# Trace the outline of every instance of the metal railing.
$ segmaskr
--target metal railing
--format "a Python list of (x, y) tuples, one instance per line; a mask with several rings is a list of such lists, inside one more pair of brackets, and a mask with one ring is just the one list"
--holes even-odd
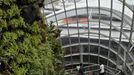
[[(100, 72), (99, 66), (101, 65), (95, 64), (94, 65), (86, 66), (83, 67), (84, 73), (86, 75), (99, 75), (99, 70)], [(109, 67), (105, 65), (104, 69), (105, 67), (105, 74), (110, 75), (120, 75), (121, 71), (114, 68)], [(78, 74), (79, 75), (79, 70), (76, 69), (78, 68), (74, 68), (72, 69), (66, 70), (66, 72), (70, 73), (68, 74), (77, 75)]]

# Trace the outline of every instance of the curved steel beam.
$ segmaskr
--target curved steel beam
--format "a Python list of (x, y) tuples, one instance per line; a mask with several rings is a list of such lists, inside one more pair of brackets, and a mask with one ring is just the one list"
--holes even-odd
[[(110, 48), (110, 51), (117, 55), (122, 61), (124, 61), (122, 57), (120, 56), (122, 55), (120, 55), (114, 50)], [(77, 46), (79, 44), (77, 43), (73, 44), (64, 46), (62, 47), (65, 48), (72, 46)], [(109, 48), (108, 47), (101, 44), (100, 43), (100, 48), (101, 47), (108, 50)], [(95, 46), (99, 46), (98, 44), (94, 43), (90, 43), (90, 44)], [(88, 43), (80, 43), (80, 45), (88, 45)], [(74, 52), (74, 54), (75, 54), (75, 53)], [(65, 56), (66, 58), (66, 55)], [(67, 54), (67, 56), (68, 56), (68, 55)]]
[[(122, 31), (122, 33), (125, 37), (125, 38), (129, 40), (129, 38), (125, 32), (126, 31)], [(116, 30), (120, 32), (120, 29), (117, 27), (113, 25), (111, 26)], [(99, 21), (102, 23), (100, 24), (104, 24), (108, 26), (110, 24), (108, 23), (103, 21)], [(57, 26), (60, 28), (65, 27), (63, 26)], [(92, 21), (89, 22), (98, 22), (96, 21), (90, 20)], [(132, 40), (130, 43), (133, 44)], [(85, 28), (87, 27), (82, 27)], [(92, 29), (93, 29), (93, 28), (92, 27)]]
[[(110, 51), (117, 55), (124, 63), (126, 61), (120, 56), (122, 55), (120, 55), (114, 50), (110, 48), (109, 48), (108, 47), (101, 44), (101, 45), (98, 45), (100, 46), (108, 50), (108, 49), (110, 49)], [(69, 54), (64, 56), (67, 57), (79, 55), (81, 54), (78, 53), (74, 53), (72, 54), (71, 55)], [(68, 48), (66, 47), (74, 46), (78, 45), (78, 43), (75, 44), (63, 46), (63, 48)], [(91, 54), (90, 55), (95, 54), (93, 53), (81, 53), (85, 55)], [(132, 70), (128, 64), (129, 63), (126, 63), (127, 67), (131, 70)], [(92, 45), (99, 46), (97, 45), (99, 44), (94, 43), (90, 43)], [(88, 43), (79, 43), (82, 45), (87, 45)], [(118, 63), (116, 62), (112, 60), (114, 62), (115, 62), (114, 64)], [(99, 56), (100, 56), (100, 54), (96, 54)], [(108, 56), (107, 59), (109, 59)], [(101, 56), (103, 56), (102, 54)], [(104, 55), (104, 57), (105, 57), (105, 56)], [(110, 58), (110, 60), (111, 60), (111, 59)], [(118, 65), (117, 64), (117, 66), (118, 66)]]
[[(113, 9), (114, 13), (113, 11), (113, 15), (115, 15), (121, 18), (121, 14), (120, 16), (121, 12)], [(126, 21), (126, 22), (130, 27), (131, 23), (130, 25), (131, 21), (129, 22), (128, 23), (128, 19), (132, 19), (126, 15), (128, 14), (126, 14), (125, 13), (124, 18), (125, 16), (124, 21)], [(103, 11), (101, 10), (108, 12), (110, 12), (110, 9), (109, 8), (101, 7), (100, 10)], [(70, 10), (66, 10), (66, 13), (72, 11), (77, 11), (74, 9), (68, 9)], [(46, 19), (48, 19), (52, 17), (54, 16), (51, 14), (49, 15), (48, 16), (47, 14)], [(89, 8), (93, 10), (93, 9), (97, 9), (98, 11), (98, 7), (87, 7)], [(64, 11), (58, 12), (57, 10), (58, 14), (57, 12), (56, 15), (63, 14), (64, 12)], [(77, 8), (77, 10), (84, 9), (88, 8), (86, 7), (80, 7), (82, 8)], [(60, 18), (59, 20), (61, 20)], [(63, 18), (62, 17), (62, 19), (63, 19)]]
[[(123, 50), (127, 52), (127, 49), (121, 44), (113, 38), (111, 38), (111, 39), (122, 47), (122, 49), (125, 49)], [(129, 52), (128, 54), (132, 57), (130, 57), (134, 62), (134, 57), (133, 59), (132, 54), (131, 56)], [(128, 64), (126, 62), (127, 67), (132, 71), (132, 70)], [(108, 37), (108, 36), (101, 34), (99, 35), (104, 35), (102, 36)], [(96, 33), (94, 34), (99, 34), (97, 33)], [(91, 33), (91, 32), (90, 31), (90, 33)], [(84, 34), (85, 34), (85, 33), (84, 32)], [(73, 33), (73, 35), (74, 35), (74, 34)]]
[[(93, 56), (98, 56), (105, 59), (109, 61), (115, 65), (116, 65), (116, 62), (102, 55), (91, 53), (89, 54)], [(74, 56), (80, 55), (80, 53), (74, 53), (76, 54), (71, 54)], [(90, 55), (87, 53), (82, 53), (82, 55)], [(65, 55), (65, 58), (68, 57), (72, 56), (71, 55), (67, 55), (66, 57)], [(67, 64), (67, 65), (71, 65), (72, 63), (71, 64)], [(75, 61), (73, 64), (76, 63)], [(118, 65), (117, 64), (117, 66), (118, 66)]]

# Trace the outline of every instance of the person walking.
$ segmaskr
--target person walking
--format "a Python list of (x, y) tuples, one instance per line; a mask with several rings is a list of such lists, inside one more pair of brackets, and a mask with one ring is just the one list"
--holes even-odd
[(99, 75), (104, 75), (105, 71), (104, 69), (104, 65), (102, 63), (100, 66), (100, 71)]
[(80, 63), (79, 75), (84, 75), (84, 71), (82, 63)]

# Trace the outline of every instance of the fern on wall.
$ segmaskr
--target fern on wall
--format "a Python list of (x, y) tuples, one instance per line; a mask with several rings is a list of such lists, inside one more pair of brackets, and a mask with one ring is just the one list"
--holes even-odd
[(59, 37), (60, 30), (53, 28), (47, 26), (44, 22), (44, 20), (42, 15), (40, 12), (40, 8), (44, 5), (41, 3), (45, 0), (0, 0), (0, 74), (3, 75), (64, 75), (63, 68), (61, 60), (62, 62), (63, 51), (60, 44), (57, 39), (58, 35)]

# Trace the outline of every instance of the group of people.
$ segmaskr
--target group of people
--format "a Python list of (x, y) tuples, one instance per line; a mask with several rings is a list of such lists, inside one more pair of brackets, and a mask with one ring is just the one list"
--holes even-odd
[[(84, 69), (82, 63), (80, 63), (80, 67), (77, 67), (78, 73), (78, 75), (84, 75)], [(99, 75), (104, 75), (105, 73), (104, 65), (102, 64), (101, 63), (99, 71)]]

